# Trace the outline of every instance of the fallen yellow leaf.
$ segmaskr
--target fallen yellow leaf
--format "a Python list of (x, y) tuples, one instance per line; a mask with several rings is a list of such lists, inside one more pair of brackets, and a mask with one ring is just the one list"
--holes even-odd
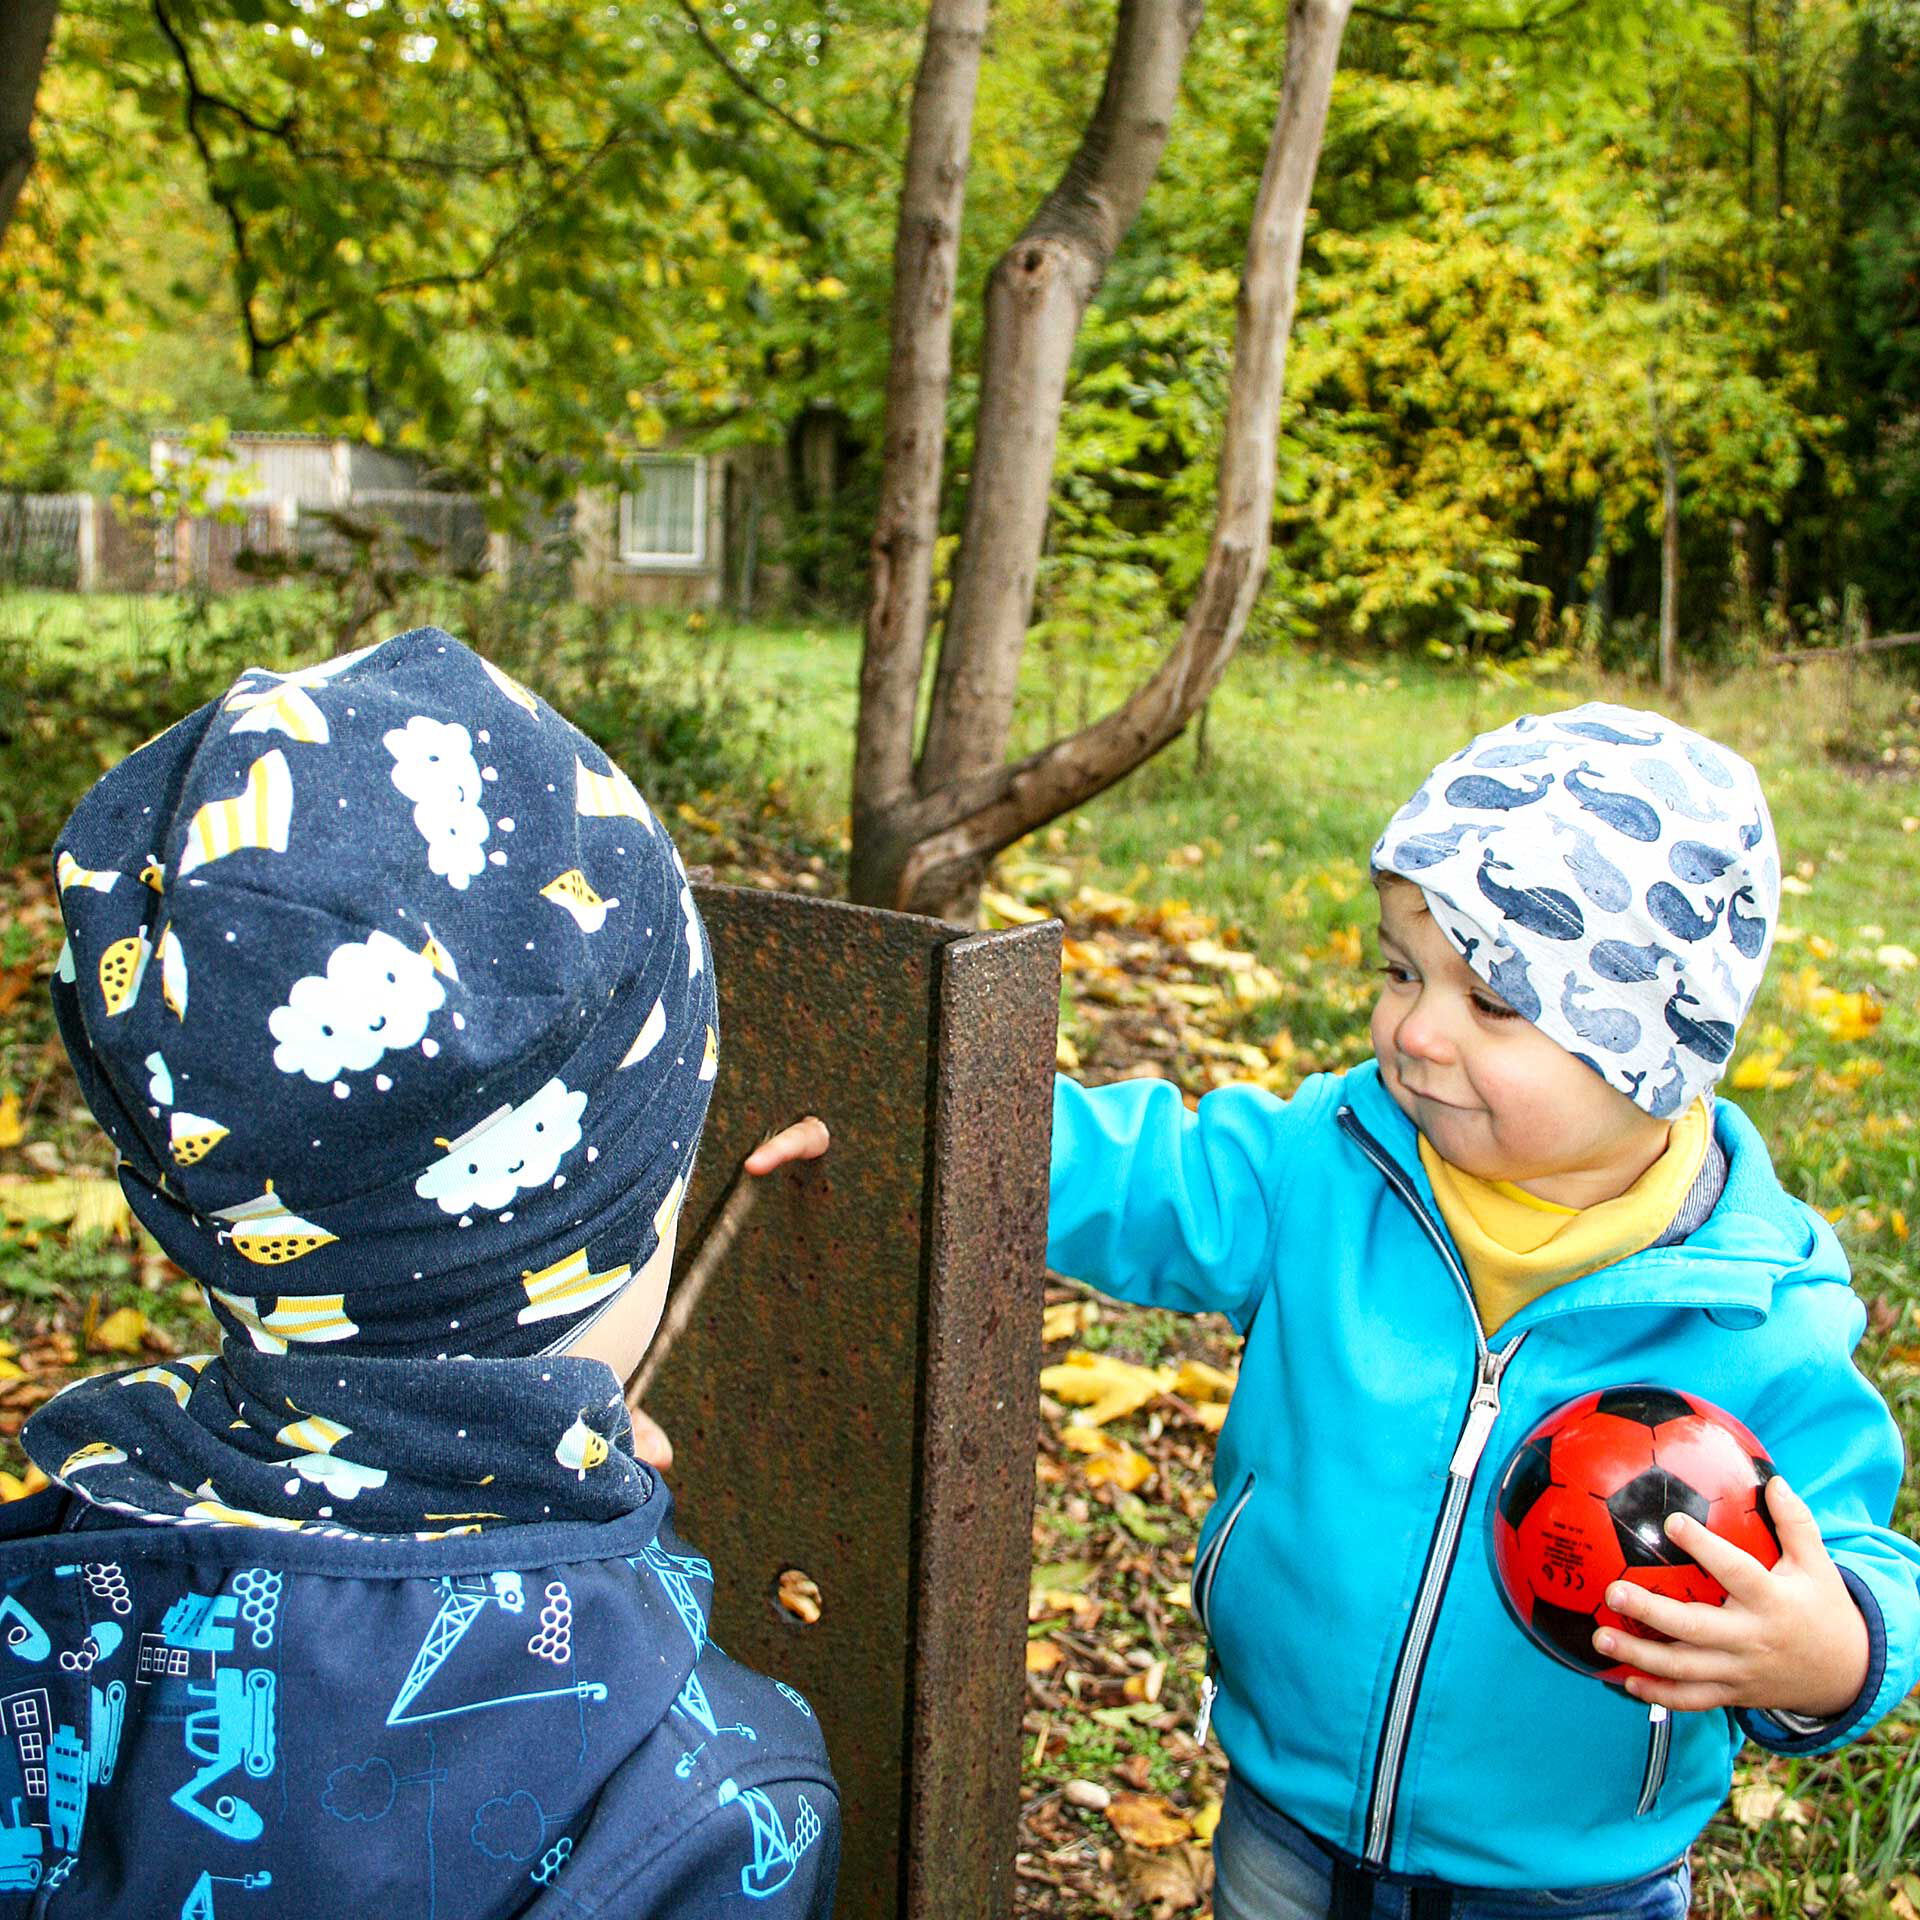
[(1086, 1471), (1088, 1485), (1111, 1483), (1128, 1492), (1137, 1491), (1153, 1474), (1152, 1462), (1136, 1449), (1124, 1442), (1115, 1441), (1109, 1449), (1089, 1460)]
[(1237, 1376), (1198, 1360), (1188, 1359), (1180, 1366), (1173, 1384), (1173, 1391), (1192, 1401), (1230, 1400), (1237, 1383)]
[(146, 1317), (138, 1308), (122, 1307), (107, 1315), (92, 1327), (88, 1343), (92, 1351), (128, 1354), (135, 1354), (141, 1351), (148, 1325)]
[(1060, 1400), (1087, 1409), (1080, 1417), (1081, 1424), (1096, 1426), (1135, 1411), (1172, 1385), (1174, 1369), (1141, 1367), (1110, 1356), (1077, 1349), (1068, 1354), (1064, 1363), (1043, 1369), (1039, 1380), (1043, 1390)]
[(37, 1465), (30, 1463), (24, 1476), (17, 1476), (0, 1469), (0, 1502), (10, 1502), (25, 1498), (49, 1485), (47, 1477)]
[(980, 901), (990, 918), (1006, 926), (1037, 924), (1052, 917), (1046, 910), (1034, 907), (997, 888), (983, 887)]
[(1042, 1338), (1044, 1344), (1052, 1344), (1072, 1336), (1094, 1321), (1098, 1310), (1091, 1301), (1069, 1300), (1048, 1305), (1043, 1312)]
[(1058, 1644), (1053, 1639), (1030, 1639), (1026, 1644), (1025, 1669), (1028, 1673), (1043, 1674), (1050, 1672), (1062, 1663), (1064, 1656)]
[(20, 1144), (24, 1137), (24, 1129), (21, 1122), (18, 1095), (11, 1093), (0, 1099), (0, 1149), (12, 1148)]
[(1192, 1816), (1194, 1837), (1201, 1846), (1210, 1846), (1221, 1815), (1222, 1802), (1217, 1798), (1207, 1800)]
[(1257, 956), (1243, 950), (1229, 948), (1212, 939), (1200, 939), (1188, 943), (1185, 949), (1185, 957), (1190, 964), (1236, 973), (1252, 971), (1258, 964)]
[[(1089, 920), (1111, 924), (1128, 924), (1139, 918), (1140, 912), (1137, 900), (1129, 895), (1084, 886), (1075, 894), (1068, 910), (1076, 920)], [(1149, 870), (1142, 868), (1141, 873), (1150, 877)]]
[(1328, 939), (1328, 954), (1338, 963), (1348, 967), (1359, 967), (1364, 961), (1364, 946), (1359, 928), (1352, 926), (1343, 926), (1333, 930)]
[(117, 1181), (96, 1175), (78, 1174), (30, 1180), (14, 1177), (0, 1179), (0, 1214), (17, 1224), (32, 1226), (67, 1225), (75, 1238), (90, 1233), (106, 1233), (120, 1239), (129, 1238), (131, 1214)]
[(1106, 1812), (1106, 1818), (1116, 1831), (1132, 1845), (1150, 1849), (1171, 1847), (1189, 1838), (1193, 1832), (1193, 1823), (1161, 1795), (1123, 1793), (1116, 1795)]
[(1730, 1077), (1732, 1086), (1739, 1090), (1781, 1090), (1795, 1083), (1800, 1076), (1798, 1070), (1781, 1070), (1780, 1063), (1785, 1056), (1781, 1049), (1766, 1049), (1749, 1053), (1736, 1064)]

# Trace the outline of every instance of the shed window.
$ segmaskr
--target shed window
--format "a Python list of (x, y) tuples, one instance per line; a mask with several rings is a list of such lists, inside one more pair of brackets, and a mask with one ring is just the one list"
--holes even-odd
[(620, 495), (619, 549), (622, 565), (698, 566), (705, 560), (706, 460), (695, 456), (650, 456), (637, 461), (631, 470), (634, 488)]

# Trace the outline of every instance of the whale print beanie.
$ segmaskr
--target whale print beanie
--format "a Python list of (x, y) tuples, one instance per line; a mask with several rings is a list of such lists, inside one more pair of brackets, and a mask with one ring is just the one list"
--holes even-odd
[(1372, 869), (1417, 883), (1435, 920), (1472, 968), (1504, 1001), (1653, 1116), (1671, 1118), (1716, 1084), (1731, 1054), (1736, 1031), (1761, 983), (1778, 917), (1781, 862), (1756, 772), (1742, 757), (1659, 715), (1591, 702), (1561, 714), (1524, 717), (1478, 738), (1436, 768), (1392, 819), (1371, 852)]
[(68, 939), (53, 992), (59, 1021), (91, 1107), (120, 1152), (119, 1179), (135, 1212), (176, 1262), (204, 1283), (223, 1327), (264, 1348), (339, 1343), (371, 1355), (453, 1351), (505, 1356), (560, 1349), (617, 1293), (658, 1244), (683, 1194), (716, 1067), (715, 997), (703, 931), (675, 847), (625, 774), (557, 712), (447, 634), (427, 628), (298, 673), (245, 672), (230, 690), (112, 769), (84, 798), (58, 841), (55, 866)]

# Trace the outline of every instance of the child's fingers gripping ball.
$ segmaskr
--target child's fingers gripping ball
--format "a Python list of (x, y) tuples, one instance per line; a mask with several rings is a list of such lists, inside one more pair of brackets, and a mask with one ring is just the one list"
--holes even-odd
[(1541, 1421), (1519, 1445), (1506, 1468), (1493, 1508), (1494, 1558), (1504, 1596), (1523, 1631), (1553, 1658), (1620, 1689), (1641, 1670), (1595, 1648), (1595, 1632), (1609, 1628), (1656, 1640), (1667, 1636), (1607, 1604), (1608, 1588), (1620, 1581), (1674, 1601), (1717, 1606), (1727, 1599), (1727, 1588), (1668, 1534), (1669, 1516), (1684, 1514), (1764, 1567), (1774, 1566), (1782, 1551), (1762, 1491), (1775, 1471), (1755, 1437), (1729, 1414), (1702, 1398), (1660, 1386), (1632, 1385), (1581, 1395)]

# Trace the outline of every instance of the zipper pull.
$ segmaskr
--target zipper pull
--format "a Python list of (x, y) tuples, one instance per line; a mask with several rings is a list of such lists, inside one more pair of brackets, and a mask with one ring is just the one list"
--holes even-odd
[(1450, 1477), (1470, 1478), (1478, 1464), (1501, 1408), (1498, 1378), (1482, 1377), (1475, 1388), (1466, 1422), (1449, 1465)]
[(1203, 1677), (1200, 1696), (1200, 1703), (1194, 1729), (1193, 1738), (1197, 1746), (1205, 1746), (1217, 1692), (1217, 1685), (1210, 1669)]

